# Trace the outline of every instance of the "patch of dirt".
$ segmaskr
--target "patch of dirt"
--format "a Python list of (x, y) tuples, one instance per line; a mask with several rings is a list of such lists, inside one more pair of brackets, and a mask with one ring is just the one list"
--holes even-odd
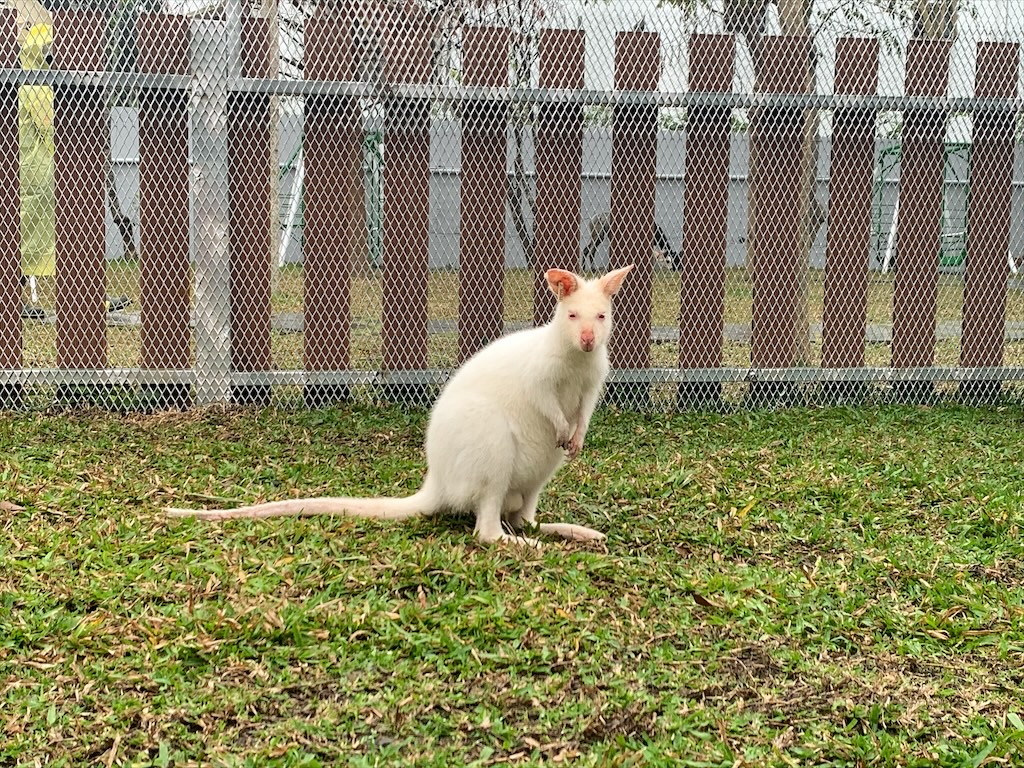
[(986, 581), (1008, 587), (1019, 587), (1024, 585), (1024, 563), (1017, 561), (998, 561), (989, 566), (978, 564), (971, 564), (966, 571), (970, 576), (980, 581)]
[(738, 647), (719, 659), (719, 669), (721, 673), (735, 681), (748, 684), (760, 685), (770, 681), (783, 672), (783, 668), (772, 656), (768, 649), (761, 645), (750, 644)]
[(640, 702), (632, 702), (627, 706), (595, 715), (579, 735), (579, 744), (588, 745), (617, 738), (641, 739), (654, 736), (656, 732), (657, 713), (649, 710)]

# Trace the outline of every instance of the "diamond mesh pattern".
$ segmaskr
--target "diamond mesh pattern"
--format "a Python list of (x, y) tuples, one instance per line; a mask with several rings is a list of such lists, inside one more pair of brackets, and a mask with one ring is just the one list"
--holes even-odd
[(151, 409), (220, 402), (303, 402), (313, 408), (354, 397), (426, 403), (453, 368), (498, 335), (548, 319), (553, 304), (541, 275), (555, 265), (589, 273), (636, 264), (617, 300), (609, 399), (633, 407), (691, 407), (884, 397), (920, 401), (953, 390), (970, 399), (990, 399), (1024, 376), (1024, 222), (1018, 124), (1024, 11), (1012, 2), (937, 0), (888, 3), (734, 0), (693, 3), (455, 2), (448, 0), (244, 3), (240, 0), (94, 0), (27, 16), (0, 8), (4, 63), (0, 104), (0, 377), (3, 406), (64, 404)]

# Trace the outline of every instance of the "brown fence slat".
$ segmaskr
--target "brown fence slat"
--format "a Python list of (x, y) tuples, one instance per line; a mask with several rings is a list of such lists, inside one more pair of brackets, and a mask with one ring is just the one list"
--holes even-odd
[[(16, 85), (0, 85), (0, 370), (12, 370), (21, 368), (23, 337), (21, 310), (23, 293), (21, 282), (19, 149), (18, 132), (18, 89)], [(14, 9), (1, 9), (0, 14), (0, 67), (18, 68), (17, 15)], [(0, 383), (0, 407), (18, 407), (21, 403), (22, 388), (16, 383)]]
[[(657, 107), (652, 105), (619, 105), (614, 108), (612, 135), (610, 228), (609, 235), (609, 261), (611, 270), (631, 263), (636, 264), (616, 298), (615, 330), (610, 349), (611, 367), (621, 369), (647, 369), (650, 363), (650, 346), (653, 266), (652, 235), (654, 228), (655, 179), (657, 144)], [(661, 62), (659, 34), (645, 31), (630, 31), (616, 33), (614, 84), (618, 91), (656, 91), (659, 82)], [(644, 381), (628, 382), (623, 381), (608, 386), (608, 398), (615, 402), (643, 406), (649, 401), (649, 387)]]
[[(803, 186), (803, 151), (805, 111), (798, 107), (760, 108), (751, 125), (751, 194), (754, 199), (754, 241), (752, 245), (752, 297), (751, 364), (756, 368), (785, 368), (798, 364), (805, 349), (808, 331), (805, 312), (803, 243), (805, 222), (803, 216), (804, 206), (795, 203), (807, 194)], [(803, 36), (769, 36), (763, 40), (763, 69), (758, 78), (761, 91), (767, 93), (805, 93), (809, 91), (810, 39)], [(776, 384), (752, 384), (750, 397), (755, 402), (775, 396)]]
[[(187, 93), (173, 89), (141, 88), (139, 96), (139, 205), (141, 329), (141, 367), (153, 369), (188, 370), (191, 360), (190, 306), (191, 288), (191, 270), (189, 260), (189, 126)], [(142, 14), (137, 25), (138, 67), (141, 72), (164, 74), (187, 74), (189, 69), (189, 19), (183, 15)], [(189, 386), (184, 384), (165, 384), (146, 388), (151, 406), (182, 408), (189, 403)]]
[[(464, 360), (503, 332), (503, 292), (505, 249), (505, 209), (507, 180), (506, 171), (508, 108), (503, 102), (482, 100), (464, 105), (462, 129), (460, 232), (459, 344), (460, 360)], [(463, 38), (463, 79), (466, 85), (499, 87), (508, 85), (509, 30), (496, 27), (466, 27)]]
[[(231, 253), (231, 350), (232, 370), (239, 372), (267, 371), (272, 368), (271, 345), (271, 301), (273, 200), (272, 175), (275, 171), (274, 164), (270, 97), (264, 94), (235, 92), (228, 95), (229, 212), (229, 241)], [(242, 75), (246, 77), (270, 77), (275, 71), (269, 20), (248, 16), (242, 19)], [(232, 386), (232, 401), (239, 403), (268, 403), (271, 394), (269, 385)]]
[[(681, 271), (679, 365), (683, 369), (721, 368), (724, 327), (726, 244), (731, 127), (731, 109), (709, 106), (691, 109), (688, 116), (683, 199), (683, 261)], [(731, 35), (694, 34), (689, 41), (689, 88), (692, 92), (722, 93), (731, 91), (735, 65), (735, 38)], [(680, 405), (713, 405), (721, 401), (721, 384), (717, 382), (683, 383), (677, 388)]]
[[(382, 325), (383, 369), (391, 371), (423, 370), (427, 365), (428, 320), (427, 293), (429, 276), (428, 259), (429, 205), (430, 102), (424, 99), (393, 97), (386, 100), (383, 225), (382, 259), (383, 307)], [(431, 62), (432, 22), (417, 8), (406, 10), (388, 8), (384, 12), (382, 35), (385, 80), (390, 83), (416, 84), (429, 82)], [(399, 384), (387, 388), (386, 397), (410, 401), (421, 401), (427, 397), (427, 388), (419, 383)]]
[[(941, 111), (924, 108), (908, 110), (905, 114), (899, 189), (900, 207), (896, 238), (896, 265), (894, 287), (892, 363), (893, 368), (933, 366), (935, 353), (938, 265), (941, 230), (944, 160), (945, 119)], [(912, 39), (909, 44), (905, 90), (908, 96), (943, 96), (946, 92), (951, 40)], [(897, 399), (907, 400), (929, 399), (935, 387), (931, 382), (902, 382), (894, 388)]]
[[(546, 323), (552, 316), (555, 300), (544, 279), (545, 272), (552, 268), (575, 269), (578, 259), (582, 190), (583, 108), (579, 104), (541, 104), (535, 135), (536, 209), (534, 229), (533, 320), (535, 325)], [(584, 85), (585, 34), (583, 30), (550, 28), (541, 30), (539, 42), (539, 83), (541, 88), (582, 89)]]
[[(304, 231), (303, 252), (304, 292), (304, 364), (307, 371), (345, 370), (350, 366), (351, 308), (351, 282), (354, 267), (368, 258), (363, 225), (362, 145), (363, 135), (358, 100), (342, 96), (309, 96), (305, 102), (303, 158)], [(356, 74), (351, 28), (355, 17), (351, 11), (318, 11), (307, 23), (305, 35), (306, 77), (318, 80), (352, 80)], [(305, 401), (311, 408), (348, 398), (348, 388), (340, 385), (306, 384)]]
[[(56, 276), (55, 280), (57, 366), (72, 369), (103, 369), (107, 365), (105, 242), (104, 208), (106, 179), (108, 117), (103, 89), (83, 83), (56, 85), (54, 96), (55, 157), (54, 166)], [(106, 22), (105, 14), (89, 11), (54, 11), (53, 69), (97, 71), (103, 69), (103, 38)]]
[[(848, 108), (835, 111), (833, 123), (823, 314), (822, 368), (858, 367), (864, 365), (868, 290), (868, 276), (875, 153), (875, 112), (871, 109)], [(876, 93), (878, 81), (879, 41), (873, 38), (843, 38), (837, 43), (835, 93), (849, 95), (870, 95)]]
[[(960, 361), (964, 367), (1000, 366), (1003, 360), (1003, 354), (1010, 233), (1011, 189), (1014, 158), (1014, 134), (1015, 114), (982, 110), (975, 113), (972, 148), (970, 157), (967, 255), (964, 280), (963, 331)], [(1015, 43), (980, 42), (977, 47), (975, 95), (980, 98), (1016, 98), (1019, 46)], [(1001, 385), (999, 381), (961, 382), (960, 393), (968, 399), (992, 399), (999, 395)]]

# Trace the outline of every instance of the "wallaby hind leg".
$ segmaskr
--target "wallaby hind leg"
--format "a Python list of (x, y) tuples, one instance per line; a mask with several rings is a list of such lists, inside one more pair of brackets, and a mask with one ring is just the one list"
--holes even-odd
[(518, 514), (523, 505), (524, 499), (522, 494), (516, 491), (512, 491), (505, 498), (503, 506), (503, 517), (511, 523)]
[(533, 528), (535, 525), (537, 505), (538, 504), (541, 487), (531, 493), (520, 496), (521, 502), (518, 508), (507, 513), (507, 519), (510, 525), (516, 529)]
[(540, 489), (524, 499), (521, 508), (507, 515), (508, 523), (516, 529), (538, 530), (542, 533), (554, 535), (570, 540), (579, 541), (598, 541), (606, 539), (606, 535), (594, 529), (583, 526), (565, 523), (544, 523), (537, 525), (535, 521)]
[(522, 544), (537, 548), (541, 546), (539, 542), (534, 539), (507, 533), (502, 524), (502, 510), (505, 499), (503, 496), (486, 498), (481, 502), (477, 512), (475, 531), (476, 536), (481, 543), (488, 544), (503, 541)]

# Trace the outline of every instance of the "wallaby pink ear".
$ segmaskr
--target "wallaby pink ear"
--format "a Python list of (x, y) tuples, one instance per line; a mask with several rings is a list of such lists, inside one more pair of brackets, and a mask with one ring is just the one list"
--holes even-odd
[(550, 289), (555, 295), (560, 300), (569, 296), (577, 290), (580, 284), (579, 278), (574, 273), (559, 269), (550, 269), (544, 274)]
[(619, 289), (627, 273), (635, 266), (631, 264), (624, 267), (607, 273), (599, 279), (599, 284), (604, 293), (608, 296), (614, 295)]

